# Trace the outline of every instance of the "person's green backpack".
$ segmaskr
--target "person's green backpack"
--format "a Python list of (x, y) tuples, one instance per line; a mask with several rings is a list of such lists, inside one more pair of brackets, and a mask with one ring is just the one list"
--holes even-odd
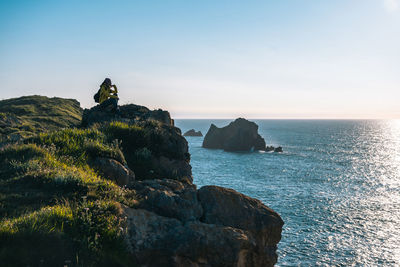
[(101, 87), (95, 95), (94, 94), (94, 99), (96, 103), (100, 103), (99, 102), (100, 95)]

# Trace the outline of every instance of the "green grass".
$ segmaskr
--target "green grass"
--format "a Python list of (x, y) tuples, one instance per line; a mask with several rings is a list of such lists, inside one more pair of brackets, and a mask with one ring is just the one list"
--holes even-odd
[(83, 200), (75, 206), (64, 204), (46, 207), (34, 212), (26, 214), (17, 218), (3, 220), (0, 224), (0, 256), (3, 266), (24, 265), (60, 266), (66, 263), (75, 266), (125, 266), (130, 264), (122, 234), (124, 219), (121, 215), (121, 208), (118, 203), (110, 201), (89, 201)]
[(26, 140), (26, 142), (31, 142), (50, 147), (54, 146), (57, 155), (72, 159), (75, 164), (85, 164), (90, 159), (98, 157), (106, 157), (115, 159), (125, 165), (126, 162), (123, 154), (119, 147), (119, 143), (114, 140), (110, 142), (106, 142), (106, 136), (98, 130), (93, 128), (91, 129), (65, 129), (60, 131), (47, 133), (42, 133), (32, 138)]
[(53, 130), (57, 130), (61, 128), (79, 127), (82, 116), (82, 110), (78, 101), (72, 99), (52, 98), (34, 95), (35, 96), (27, 96), (0, 101), (0, 142), (12, 141), (31, 136), (44, 131)]
[(43, 133), (27, 139), (23, 143), (7, 145), (0, 149), (0, 219), (0, 262), (5, 266), (34, 265), (56, 266), (66, 264), (82, 266), (126, 266), (130, 262), (122, 236), (123, 217), (121, 213), (121, 204), (133, 206), (137, 203), (134, 191), (120, 187), (96, 173), (88, 163), (91, 158), (99, 156), (113, 157), (123, 162), (124, 158), (116, 142), (106, 142), (106, 136), (96, 129), (66, 129), (55, 132)]
[[(122, 232), (125, 220), (121, 210), (122, 205), (133, 207), (140, 201), (133, 190), (122, 188), (93, 169), (91, 163), (98, 157), (112, 158), (134, 170), (137, 179), (166, 178), (162, 172), (158, 173), (152, 159), (162, 156), (180, 160), (188, 158), (184, 152), (177, 150), (175, 144), (179, 143), (181, 136), (171, 131), (175, 130), (155, 121), (140, 122), (133, 124), (114, 122), (97, 125), (87, 129), (76, 128), (80, 119), (80, 110), (76, 108), (76, 101), (54, 99), (33, 96), (22, 98), (0, 101), (0, 115), (1, 135), (6, 142), (12, 134), (22, 135), (22, 140), (5, 144), (0, 149), (0, 261), (2, 266), (132, 266), (131, 259), (128, 255)], [(55, 111), (53, 105), (59, 105)]]

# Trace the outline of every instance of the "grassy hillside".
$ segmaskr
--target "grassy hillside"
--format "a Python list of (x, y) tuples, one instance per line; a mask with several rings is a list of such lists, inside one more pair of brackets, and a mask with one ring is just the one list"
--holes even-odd
[[(187, 143), (176, 128), (151, 119), (143, 120), (108, 121), (88, 128), (75, 128), (81, 124), (81, 108), (76, 100), (30, 96), (0, 101), (0, 106), (3, 144), (0, 149), (0, 264), (1, 266), (132, 266), (132, 258), (127, 251), (124, 235), (125, 218), (122, 212), (122, 205), (134, 207), (141, 203), (133, 189), (118, 186), (115, 181), (103, 175), (93, 164), (98, 157), (112, 159), (134, 170), (137, 180), (160, 178), (177, 175), (158, 168), (160, 163), (156, 159), (163, 157), (175, 161), (188, 162)], [(9, 142), (12, 135), (19, 135), (19, 142)]]
[(113, 158), (121, 162), (126, 161), (116, 142), (108, 142), (105, 135), (97, 129), (65, 129), (56, 132), (44, 133), (34, 136), (23, 143), (7, 145), (0, 149), (0, 219), (0, 262), (5, 266), (128, 266), (129, 261), (122, 236), (122, 228), (124, 220), (121, 214), (121, 205), (134, 206), (136, 202), (134, 191), (120, 187), (98, 174), (88, 163), (93, 158), (98, 156)]
[(53, 98), (42, 96), (33, 95), (35, 96), (26, 96), (18, 98), (9, 99), (0, 101), (0, 142), (13, 141), (41, 132), (49, 130), (54, 130), (62, 128), (76, 127), (81, 123), (82, 113), (83, 112), (78, 101), (73, 99)]

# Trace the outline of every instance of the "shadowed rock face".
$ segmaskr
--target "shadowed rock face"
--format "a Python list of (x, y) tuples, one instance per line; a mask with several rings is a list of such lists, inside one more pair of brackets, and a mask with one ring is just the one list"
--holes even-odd
[(194, 186), (171, 180), (137, 182), (134, 187), (137, 193), (143, 200), (136, 209), (126, 207), (124, 210), (127, 220), (125, 231), (129, 249), (134, 257), (134, 261), (140, 266), (267, 266), (272, 266), (277, 262), (276, 245), (280, 241), (283, 222), (278, 214), (264, 205), (259, 201), (239, 193), (233, 190), (215, 186), (206, 186), (197, 191)]
[(226, 151), (240, 151), (261, 150), (265, 150), (266, 148), (265, 140), (258, 134), (258, 125), (254, 123), (242, 118), (238, 118), (233, 122), (223, 128), (219, 128), (213, 124), (210, 127), (204, 139), (203, 144), (204, 148), (220, 149), (224, 149)]
[(200, 221), (207, 223), (229, 226), (247, 231), (251, 233), (256, 241), (259, 253), (265, 252), (277, 261), (276, 246), (281, 238), (281, 230), (283, 225), (283, 221), (277, 213), (263, 204), (261, 201), (249, 197), (230, 189), (214, 186), (206, 186), (199, 189), (198, 196), (203, 208), (203, 215)]

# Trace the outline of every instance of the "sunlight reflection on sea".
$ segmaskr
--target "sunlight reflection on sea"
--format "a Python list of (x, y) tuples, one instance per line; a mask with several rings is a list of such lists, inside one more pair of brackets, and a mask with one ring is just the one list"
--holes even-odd
[[(218, 150), (201, 149), (202, 138), (188, 137), (192, 161), (194, 182), (199, 185), (213, 184), (233, 188), (241, 192), (260, 199), (280, 214), (285, 222), (281, 241), (278, 246), (278, 266), (330, 266), (334, 265), (349, 266), (400, 266), (400, 121), (389, 121), (367, 120), (359, 121), (337, 120), (256, 120), (261, 134), (269, 145), (282, 145), (285, 153), (229, 153)], [(194, 128), (205, 133), (212, 122), (221, 127), (230, 121), (225, 120), (177, 120), (176, 124), (184, 131)]]

